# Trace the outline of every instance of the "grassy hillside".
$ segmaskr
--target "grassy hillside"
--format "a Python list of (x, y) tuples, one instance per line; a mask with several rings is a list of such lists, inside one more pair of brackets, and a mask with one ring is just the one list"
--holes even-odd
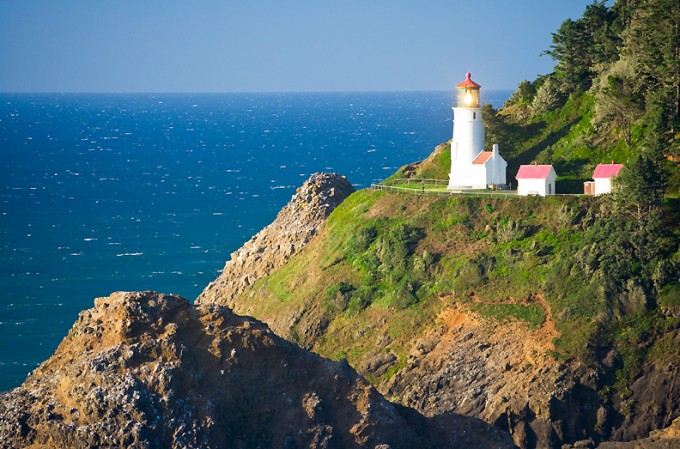
[(680, 286), (677, 282), (679, 254), (678, 216), (680, 205), (675, 201), (666, 203), (664, 232), (651, 234), (609, 214), (607, 198), (571, 197), (490, 199), (460, 196), (433, 198), (366, 190), (354, 193), (332, 213), (323, 233), (281, 269), (261, 281), (239, 301), (248, 305), (248, 313), (275, 324), (278, 331), (326, 356), (337, 359), (345, 358), (358, 369), (380, 353), (395, 353), (399, 361), (382, 375), (386, 378), (405, 365), (412, 341), (435, 323), (435, 318), (442, 309), (455, 303), (491, 322), (520, 324), (530, 329), (540, 327), (549, 313), (560, 336), (554, 342), (554, 357), (565, 360), (576, 359), (598, 369), (602, 352), (616, 349), (618, 362), (608, 376), (622, 389), (646, 361), (660, 357), (678, 357), (665, 347), (671, 340), (662, 336), (677, 331)]
[(398, 171), (384, 181), (390, 181), (396, 179), (412, 178), (419, 179), (429, 179), (448, 180), (451, 166), (451, 146), (450, 142), (446, 142), (437, 146), (433, 152), (425, 160), (417, 162), (401, 167)]
[[(655, 0), (643, 4), (617, 1), (611, 9), (598, 1), (587, 7), (582, 20), (566, 21), (556, 34), (549, 54), (557, 61), (554, 73), (522, 84), (499, 112), (485, 106), (484, 115), (488, 144), (500, 143), (500, 152), (508, 161), (508, 181), (513, 182), (519, 165), (535, 161), (556, 166), (559, 193), (580, 193), (597, 164), (613, 160), (625, 163), (615, 194), (597, 198), (584, 196), (489, 198), (481, 196), (431, 197), (367, 190), (354, 193), (331, 214), (321, 234), (283, 266), (235, 300), (241, 311), (268, 322), (278, 332), (323, 355), (347, 360), (374, 384), (383, 386), (408, 371), (416, 343), (451, 310), (484, 322), (503, 335), (540, 333), (553, 341), (538, 340), (558, 368), (574, 378), (589, 372), (582, 381), (599, 399), (576, 398), (581, 402), (603, 406), (604, 419), (626, 428), (624, 420), (632, 416), (655, 416), (654, 403), (635, 404), (648, 394), (632, 382), (650, 383), (642, 374), (658, 369), (673, 379), (680, 361), (677, 345), (680, 326), (680, 199), (678, 98), (675, 94), (677, 58), (652, 73), (653, 42), (643, 46), (636, 33), (652, 33), (647, 18), (667, 9), (680, 18), (678, 2)], [(426, 160), (407, 165), (389, 178), (449, 178), (451, 145), (443, 143)], [(603, 429), (599, 409), (589, 432)], [(656, 389), (666, 395), (665, 378)]]

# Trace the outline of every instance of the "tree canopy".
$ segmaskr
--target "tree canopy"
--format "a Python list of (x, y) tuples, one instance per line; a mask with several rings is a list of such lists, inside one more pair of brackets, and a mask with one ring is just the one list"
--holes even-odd
[(499, 118), (525, 130), (524, 143), (515, 143), (516, 158), (549, 161), (555, 165), (559, 174), (578, 181), (587, 180), (596, 164), (614, 159), (627, 165), (633, 163), (642, 152), (657, 153), (660, 158), (671, 162), (668, 180), (669, 193), (680, 194), (680, 65), (680, 3), (676, 0), (617, 0), (609, 7), (605, 1), (597, 0), (586, 7), (581, 18), (565, 20), (552, 36), (552, 44), (545, 53), (555, 60), (554, 71), (535, 80), (522, 82), (503, 108)]

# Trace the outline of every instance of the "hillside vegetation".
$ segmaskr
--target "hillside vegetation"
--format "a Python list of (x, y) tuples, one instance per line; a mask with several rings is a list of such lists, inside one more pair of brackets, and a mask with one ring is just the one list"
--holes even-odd
[[(622, 206), (623, 194), (605, 197), (518, 197), (505, 199), (462, 196), (430, 197), (369, 190), (356, 191), (334, 210), (320, 234), (284, 265), (229, 301), (237, 312), (250, 314), (265, 321), (278, 333), (331, 359), (345, 359), (383, 392), (426, 413), (456, 412), (473, 414), (513, 431), (513, 421), (530, 420), (534, 413), (547, 423), (565, 419), (554, 410), (553, 396), (567, 407), (578, 384), (587, 385), (589, 399), (578, 402), (585, 410), (564, 412), (584, 421), (567, 440), (596, 435), (608, 439), (618, 428), (619, 438), (641, 438), (653, 429), (669, 424), (677, 414), (678, 393), (659, 386), (677, 377), (680, 318), (680, 285), (677, 278), (680, 265), (680, 202), (670, 199), (640, 218)], [(457, 377), (442, 372), (433, 392), (415, 395), (410, 389), (427, 392), (424, 378), (448, 359), (448, 351), (462, 352), (462, 344), (478, 327), (461, 327), (463, 322), (484, 322), (487, 330), (473, 335), (481, 351), (492, 346), (496, 352), (521, 353), (508, 362), (464, 359), (454, 367), (469, 366), (484, 370), (503, 371), (487, 388), (492, 395), (504, 382), (518, 389), (528, 384), (528, 403), (502, 405), (513, 393), (504, 393), (494, 400), (467, 410), (463, 403), (441, 404), (439, 398), (468, 387), (473, 395), (475, 378), (462, 378), (463, 385), (441, 387)], [(641, 381), (663, 398), (652, 409), (637, 385), (650, 371), (661, 370), (655, 381)], [(423, 362), (434, 346), (440, 345), (448, 331), (459, 335), (441, 349), (430, 367)], [(539, 447), (547, 441), (537, 437), (515, 439), (523, 447)], [(515, 417), (525, 406), (534, 411), (527, 417), (504, 418), (503, 412)], [(548, 387), (538, 385), (536, 378), (546, 378), (551, 373)], [(488, 343), (494, 334), (504, 336), (505, 342)], [(624, 424), (645, 415), (644, 424)]]
[(613, 346), (627, 346), (623, 351), (643, 346), (630, 360), (621, 360), (618, 377), (632, 376), (644, 358), (665, 352), (649, 345), (659, 335), (678, 327), (678, 317), (665, 315), (662, 310), (680, 307), (677, 271), (680, 260), (678, 225), (679, 204), (674, 200), (666, 205), (666, 220), (643, 225), (610, 211), (615, 208), (608, 198), (569, 197), (496, 199), (457, 196), (444, 198), (398, 195), (366, 190), (353, 194), (331, 214), (321, 238), (314, 241), (304, 252), (260, 283), (244, 299), (249, 311), (259, 317), (289, 316), (292, 310), (305, 310), (287, 331), (293, 339), (330, 357), (347, 358), (355, 367), (361, 364), (371, 338), (357, 338), (354, 331), (379, 316), (390, 316), (391, 351), (404, 357), (412, 340), (428, 326), (443, 306), (456, 302), (490, 320), (519, 320), (532, 329), (542, 326), (547, 313), (536, 297), (545, 297), (560, 336), (555, 340), (555, 357), (577, 358), (597, 365), (599, 350)]
[(678, 164), (680, 160), (680, 3), (673, 0), (626, 0), (607, 7), (603, 1), (597, 1), (587, 7), (582, 17), (576, 20), (566, 20), (553, 35), (553, 45), (545, 52), (556, 61), (555, 72), (531, 81), (523, 81), (501, 111), (488, 110), (490, 138), (507, 144), (512, 167), (535, 160), (541, 163), (554, 164), (560, 179), (563, 192), (580, 192), (582, 181), (589, 179), (596, 164), (613, 160), (629, 165), (641, 156), (652, 159), (665, 170), (670, 190), (676, 195), (680, 188)]

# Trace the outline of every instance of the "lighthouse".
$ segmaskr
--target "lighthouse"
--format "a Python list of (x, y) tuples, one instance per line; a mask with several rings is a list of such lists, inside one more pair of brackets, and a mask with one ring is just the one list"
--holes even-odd
[(470, 72), (468, 72), (464, 81), (456, 85), (456, 100), (453, 106), (453, 136), (451, 142), (451, 167), (448, 189), (484, 189), (490, 187), (496, 188), (505, 185), (507, 164), (498, 152), (498, 145), (493, 145), (492, 151), (485, 151), (485, 134), (480, 97), (480, 85), (472, 80)]

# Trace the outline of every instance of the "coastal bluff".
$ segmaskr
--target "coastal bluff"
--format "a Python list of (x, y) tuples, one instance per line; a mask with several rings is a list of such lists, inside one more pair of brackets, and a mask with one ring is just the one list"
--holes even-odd
[(231, 259), (227, 262), (220, 276), (208, 285), (196, 300), (197, 304), (215, 303), (233, 307), (235, 298), (258, 280), (270, 274), (282, 266), (295, 254), (308, 244), (318, 233), (320, 228), (333, 210), (355, 190), (345, 177), (335, 173), (315, 173), (296, 192), (287, 205), (283, 207), (273, 222), (264, 228), (231, 255)]
[(179, 296), (146, 292), (130, 293), (120, 292), (95, 300), (95, 307), (82, 313), (52, 357), (36, 369), (20, 387), (0, 395), (0, 448), (74, 448), (97, 447), (157, 448), (400, 448), (514, 448), (510, 436), (477, 419), (450, 414), (428, 419), (412, 409), (390, 403), (345, 363), (326, 360), (276, 336), (269, 328), (254, 319), (233, 314), (228, 308), (214, 305), (194, 306)]
[[(650, 358), (616, 385), (626, 396), (612, 387), (623, 361), (625, 347), (617, 343), (597, 349), (596, 360), (567, 354), (563, 342), (581, 338), (564, 325), (579, 308), (568, 303), (588, 291), (588, 284), (575, 284), (570, 292), (554, 294), (560, 260), (580, 260), (581, 248), (561, 240), (567, 235), (589, 234), (597, 214), (597, 199), (576, 197), (509, 199), (458, 195), (443, 197), (397, 194), (369, 189), (359, 190), (332, 208), (313, 207), (314, 195), (327, 199), (329, 183), (308, 181), (272, 223), (232, 255), (218, 279), (205, 289), (196, 302), (226, 305), (239, 314), (251, 315), (264, 322), (277, 334), (332, 360), (344, 359), (386, 397), (430, 417), (451, 413), (479, 418), (510, 433), (516, 445), (525, 449), (579, 447), (640, 442), (650, 448), (678, 444), (673, 432), (651, 438), (651, 433), (669, 427), (677, 416), (680, 386), (675, 351), (665, 351), (669, 357)], [(426, 160), (403, 167), (399, 173), (419, 175), (436, 172), (451, 151), (443, 143)], [(680, 337), (670, 324), (646, 344), (677, 349)], [(406, 306), (397, 300), (404, 292), (412, 296)], [(300, 245), (286, 245), (303, 233), (306, 229)], [(551, 282), (534, 277), (539, 273)]]

